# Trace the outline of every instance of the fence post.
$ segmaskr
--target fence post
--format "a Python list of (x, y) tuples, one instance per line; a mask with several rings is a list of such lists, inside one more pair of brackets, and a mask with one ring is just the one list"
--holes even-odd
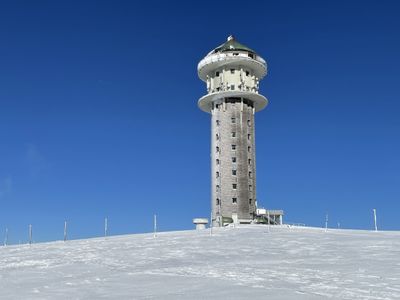
[(157, 235), (157, 217), (155, 213), (154, 216), (154, 230), (153, 237), (155, 238)]

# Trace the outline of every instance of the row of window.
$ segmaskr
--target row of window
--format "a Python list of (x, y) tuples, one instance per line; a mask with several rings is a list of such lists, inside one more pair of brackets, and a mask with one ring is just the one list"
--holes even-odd
[[(233, 204), (237, 204), (237, 199), (236, 197), (232, 197), (232, 202)], [(221, 205), (221, 202), (219, 198), (216, 198), (216, 205), (219, 205), (217, 206)], [(252, 200), (250, 197), (249, 202), (250, 206), (252, 204)]]
[[(233, 169), (232, 171), (232, 175), (236, 176), (237, 174), (237, 170)], [(216, 173), (216, 177), (219, 178), (220, 174), (220, 173), (218, 170)], [(248, 174), (250, 179), (251, 177), (252, 179), (252, 173), (250, 170)], [(219, 165), (219, 160), (218, 163)]]
[[(237, 183), (233, 183), (232, 185), (232, 189), (237, 190)], [(218, 183), (215, 187), (216, 191), (218, 192), (220, 191), (220, 187)], [(253, 191), (253, 187), (250, 183), (249, 187), (249, 191), (251, 192)]]
[[(235, 191), (237, 188), (237, 184), (232, 184), (232, 187)], [(252, 185), (249, 185), (249, 191), (253, 191)]]
[[(219, 77), (220, 75), (220, 71), (216, 71), (215, 74), (216, 77)], [(249, 71), (245, 70), (245, 75), (248, 76), (250, 75), (250, 72)], [(230, 69), (230, 73), (233, 74), (234, 74), (236, 70), (234, 69)]]
[[(232, 124), (236, 123), (236, 118), (234, 117), (231, 118), (231, 123), (234, 123)], [(220, 126), (221, 123), (220, 120), (216, 120), (216, 125), (219, 126)], [(250, 126), (251, 126), (251, 120), (247, 120), (247, 125)]]
[[(233, 138), (237, 136), (236, 133), (237, 132), (231, 132), (231, 137), (233, 137)], [(220, 135), (218, 132), (216, 135), (216, 140), (220, 140)], [(251, 135), (252, 134), (247, 134), (248, 141), (249, 139), (250, 141)]]
[[(253, 108), (254, 106), (252, 101), (238, 97), (233, 97), (229, 98), (224, 98), (224, 103), (228, 104), (229, 103), (231, 107), (235, 107), (237, 105), (242, 105), (242, 103), (247, 105), (249, 108)], [(219, 109), (223, 108), (223, 103), (215, 103), (215, 105), (214, 103), (215, 109), (221, 110)]]
[[(237, 98), (240, 100), (225, 100), (226, 103), (231, 103), (229, 104), (233, 107), (235, 107), (237, 103), (238, 105), (242, 103), (243, 103), (252, 108), (253, 108), (253, 104), (247, 100), (245, 99)], [(221, 109), (223, 106), (222, 102), (214, 105), (216, 109)]]
[[(219, 165), (220, 165), (220, 159), (216, 159), (216, 164)], [(236, 162), (236, 160), (237, 162), (236, 157), (232, 157), (232, 162)], [(248, 159), (248, 164), (251, 165), (252, 160), (250, 159)], [(231, 173), (234, 175), (236, 175), (236, 170), (232, 170), (232, 172), (235, 171), (235, 174)]]
[[(256, 92), (257, 91), (257, 87), (251, 87), (247, 85), (238, 84), (238, 90), (243, 91), (252, 91)], [(223, 91), (225, 90), (223, 86), (221, 88), (220, 86), (213, 89), (211, 89), (211, 93)], [(235, 90), (235, 86), (236, 85), (232, 84), (225, 89), (227, 90)], [(207, 91), (210, 92), (209, 88)]]
[[(237, 132), (231, 132), (231, 137), (233, 137), (233, 138), (237, 136), (236, 133)], [(220, 134), (218, 133), (216, 133), (216, 140), (220, 140)], [(251, 134), (247, 134), (247, 139), (250, 140), (251, 138)]]
[[(233, 185), (232, 183), (232, 188), (233, 190), (237, 190), (237, 185), (235, 182)], [(220, 192), (220, 185), (216, 185), (216, 192)], [(251, 185), (247, 186), (249, 187), (249, 191), (252, 192), (253, 190), (253, 186)]]
[[(219, 146), (216, 146), (216, 152), (219, 153), (221, 152), (219, 151), (221, 151)], [(236, 145), (234, 144), (232, 144), (231, 147), (232, 150), (236, 150)], [(251, 146), (248, 146), (248, 152), (251, 152)], [(234, 160), (233, 162), (235, 162)]]
[[(215, 175), (218, 179), (220, 175), (219, 171), (218, 170), (216, 173), (215, 171)], [(250, 170), (249, 173), (249, 178), (253, 178), (253, 174)], [(236, 170), (232, 170), (232, 175), (236, 175), (237, 170), (236, 172)]]

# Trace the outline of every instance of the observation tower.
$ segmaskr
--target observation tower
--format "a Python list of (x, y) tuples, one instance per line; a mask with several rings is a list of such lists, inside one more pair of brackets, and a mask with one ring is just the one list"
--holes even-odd
[(267, 65), (265, 60), (254, 51), (235, 40), (233, 36), (229, 36), (226, 42), (210, 52), (198, 63), (198, 75), (207, 85), (207, 94), (199, 99), (198, 104), (200, 109), (211, 114), (211, 194), (212, 222), (213, 226), (222, 226), (227, 223), (249, 223), (255, 218), (257, 205), (256, 198), (255, 123), (254, 114), (266, 107), (268, 101), (263, 95), (259, 94), (259, 82), (267, 73)]

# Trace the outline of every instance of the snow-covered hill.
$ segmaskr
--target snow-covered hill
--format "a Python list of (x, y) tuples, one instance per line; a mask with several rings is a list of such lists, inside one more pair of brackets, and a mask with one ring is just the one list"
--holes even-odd
[(105, 238), (15, 246), (0, 247), (0, 299), (233, 299), (400, 299), (400, 232), (376, 232), (341, 230), (325, 230), (314, 228), (302, 228), (272, 227), (269, 233), (266, 226), (255, 226), (216, 229), (211, 237), (208, 231), (192, 231), (159, 233), (156, 239), (150, 234), (118, 236)]

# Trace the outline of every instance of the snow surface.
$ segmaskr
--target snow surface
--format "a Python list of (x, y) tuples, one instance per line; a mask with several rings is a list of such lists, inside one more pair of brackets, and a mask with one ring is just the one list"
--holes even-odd
[(159, 233), (155, 239), (152, 234), (130, 235), (62, 242), (0, 247), (0, 299), (211, 299), (400, 299), (400, 232), (375, 232), (348, 230), (327, 230), (316, 228), (276, 226), (269, 231), (265, 225), (250, 225), (237, 228), (217, 228), (211, 237), (208, 230)]

